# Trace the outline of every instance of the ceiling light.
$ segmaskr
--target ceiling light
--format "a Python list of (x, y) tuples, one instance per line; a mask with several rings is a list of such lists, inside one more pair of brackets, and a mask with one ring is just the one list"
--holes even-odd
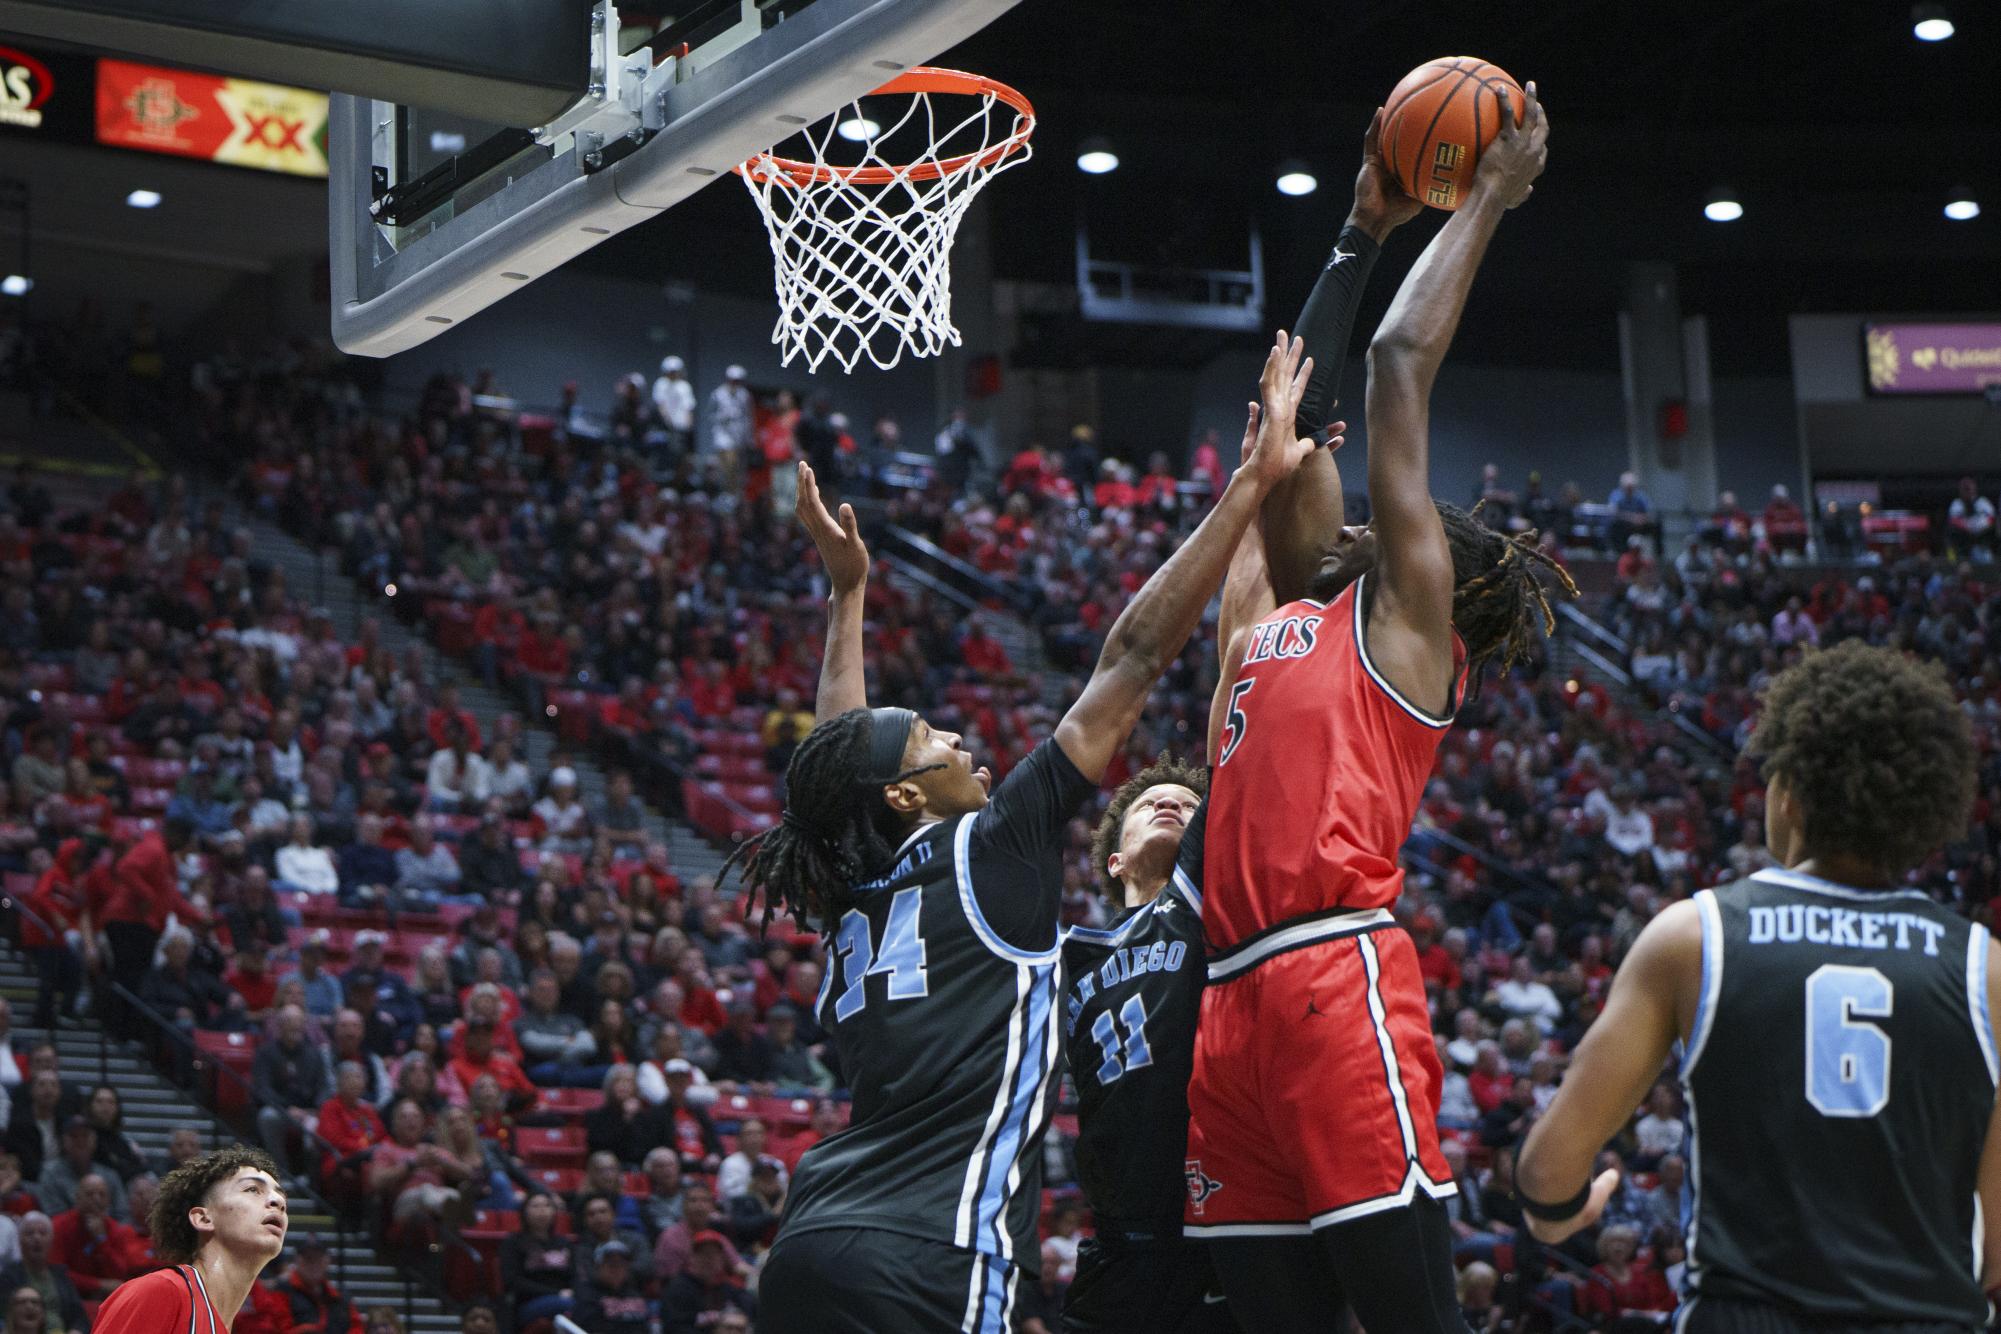
[(24, 296), (34, 285), (32, 279), (18, 274), (9, 274), (0, 279), (0, 295), (15, 297)]
[(1711, 192), (1704, 206), (1704, 216), (1714, 222), (1731, 222), (1743, 217), (1744, 209), (1734, 191), (1726, 188), (1719, 188)]
[(1289, 160), (1280, 164), (1276, 180), (1276, 188), (1284, 195), (1295, 197), (1310, 195), (1318, 188), (1318, 182), (1306, 163), (1298, 160)]
[(1979, 217), (1981, 212), (1980, 206), (1970, 190), (1962, 188), (1951, 191), (1943, 212), (1947, 218), (1954, 221), (1969, 221)]
[(859, 115), (852, 115), (837, 123), (837, 133), (844, 139), (851, 142), (864, 142), (874, 138), (880, 133), (881, 127), (876, 121)]
[(1079, 169), (1087, 174), (1098, 175), (1109, 173), (1119, 167), (1119, 158), (1106, 138), (1093, 136), (1080, 143), (1076, 161)]
[(151, 209), (157, 207), (162, 201), (162, 195), (156, 191), (142, 188), (133, 190), (127, 195), (126, 203), (131, 207), (139, 209)]
[(1951, 38), (1955, 33), (1956, 29), (1944, 5), (1937, 3), (1920, 3), (1913, 8), (1913, 35), (1919, 40), (1925, 42), (1940, 42)]

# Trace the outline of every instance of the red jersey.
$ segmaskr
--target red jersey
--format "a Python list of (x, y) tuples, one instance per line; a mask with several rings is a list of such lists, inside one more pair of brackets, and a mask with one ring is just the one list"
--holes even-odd
[(229, 1334), (230, 1326), (216, 1314), (197, 1268), (186, 1265), (154, 1272), (121, 1284), (101, 1306), (91, 1328), (98, 1334)]
[[(1362, 614), (1364, 579), (1350, 585), (1330, 605), (1304, 599), (1279, 608), (1253, 628), (1244, 661), (1229, 698), (1226, 723), (1208, 795), (1203, 916), (1212, 955), (1281, 923), (1332, 910), (1388, 909), (1400, 895), (1404, 876), (1398, 861), (1450, 717), (1435, 717), (1405, 700), (1369, 661)], [(1465, 652), (1454, 632), (1455, 680), (1463, 680)]]

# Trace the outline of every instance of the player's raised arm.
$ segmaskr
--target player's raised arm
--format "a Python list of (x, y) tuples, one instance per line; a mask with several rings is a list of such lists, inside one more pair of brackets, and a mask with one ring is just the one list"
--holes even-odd
[(1221, 582), (1239, 544), (1273, 485), (1296, 469), (1314, 447), (1311, 440), (1294, 437), (1295, 410), (1314, 362), (1303, 358), (1303, 340), (1290, 339), (1281, 331), (1267, 360), (1260, 382), (1262, 403), (1250, 405), (1258, 436), (1250, 458), (1236, 471), (1210, 515), (1145, 584), (1112, 625), (1090, 682), (1056, 728), (1055, 740), (1079, 772), (1096, 783), (1134, 726), (1157, 679), (1182, 649)]
[(1326, 440), (1329, 449), (1310, 456), (1292, 476), (1275, 487), (1262, 508), (1258, 527), (1277, 605), (1305, 597), (1330, 537), (1344, 522), (1344, 496), (1339, 469), (1333, 456), (1346, 423), (1330, 422), (1339, 404), (1340, 381), (1361, 297), (1384, 242), (1394, 229), (1416, 216), (1423, 206), (1403, 192), (1380, 155), (1379, 134), (1382, 114), (1379, 108), (1365, 133), (1363, 161), (1356, 183), (1354, 203), (1333, 249), (1300, 314), (1296, 332), (1320, 351), (1319, 365), (1307, 386), (1298, 411), (1299, 430)]
[(1428, 419), (1430, 393), (1458, 325), (1472, 281), (1503, 212), (1526, 200), (1546, 158), (1547, 122), (1530, 82), (1523, 121), (1516, 125), (1508, 98), (1497, 96), (1503, 128), (1481, 157), (1473, 188), (1407, 277), (1370, 346), (1367, 400), (1369, 431), (1368, 482), (1378, 547), (1376, 601), (1370, 613), (1372, 657), (1390, 681), (1422, 706), (1442, 712), (1449, 707), (1454, 564), (1442, 521), (1433, 502), (1429, 472)]
[(815, 473), (803, 460), (797, 464), (798, 483), (795, 515), (816, 545), (830, 580), (829, 622), (814, 716), (817, 724), (854, 709), (867, 707), (862, 637), (869, 558), (852, 506), (842, 502), (838, 519), (828, 511), (818, 491)]

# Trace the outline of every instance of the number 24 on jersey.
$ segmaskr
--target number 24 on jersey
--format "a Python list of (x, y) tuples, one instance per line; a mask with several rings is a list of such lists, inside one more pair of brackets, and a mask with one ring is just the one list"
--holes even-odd
[(892, 1001), (921, 998), (928, 994), (926, 950), (919, 931), (922, 886), (914, 886), (898, 891), (893, 898), (879, 952), (872, 938), (869, 917), (860, 909), (851, 909), (844, 915), (835, 937), (835, 957), (833, 964), (845, 984), (835, 1004), (835, 1019), (843, 1022), (863, 1010), (867, 1002), (865, 979), (882, 973), (888, 976), (887, 998)]

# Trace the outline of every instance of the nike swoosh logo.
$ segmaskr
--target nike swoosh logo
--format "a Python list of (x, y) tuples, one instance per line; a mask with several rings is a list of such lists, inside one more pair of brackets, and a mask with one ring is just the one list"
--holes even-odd
[(1209, 1305), (1222, 1304), (1227, 1300), (1227, 1294), (1211, 1294), (1205, 1293), (1203, 1297), (1204, 1303)]

